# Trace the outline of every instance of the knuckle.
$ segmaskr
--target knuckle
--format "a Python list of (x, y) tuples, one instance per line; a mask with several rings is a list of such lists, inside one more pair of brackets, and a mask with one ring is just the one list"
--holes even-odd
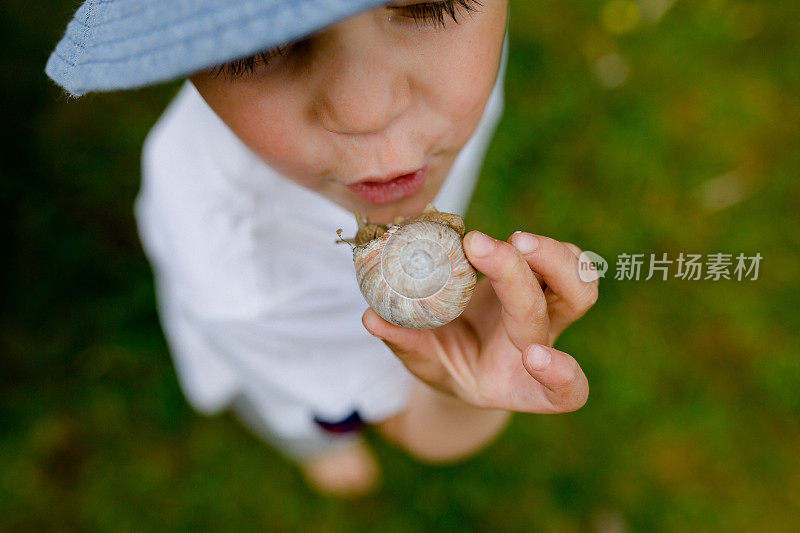
[(597, 302), (599, 295), (598, 283), (594, 282), (588, 284), (585, 292), (584, 299), (584, 306), (586, 309), (590, 308)]
[(576, 362), (573, 358), (573, 367), (571, 370), (571, 378), (565, 386), (564, 393), (566, 397), (564, 402), (564, 406), (569, 412), (578, 410), (585, 405), (588, 399), (589, 391), (589, 387), (587, 379)]
[(562, 243), (571, 251), (571, 253), (577, 257), (579, 257), (582, 252), (581, 248), (574, 244), (575, 243), (567, 242)]
[(568, 373), (570, 378), (570, 383), (574, 384), (579, 381), (584, 376), (579, 364), (575, 358), (569, 355)]
[(575, 256), (573, 252), (566, 245), (562, 244), (559, 248), (561, 253), (561, 259), (564, 264), (568, 264), (577, 260), (577, 256)]
[(549, 312), (546, 304), (542, 305), (534, 304), (529, 311), (528, 322), (534, 324), (544, 324), (548, 322), (549, 318)]
[(589, 394), (589, 388), (587, 384), (578, 391), (576, 393), (573, 397), (572, 401), (570, 405), (570, 410), (575, 411), (583, 407), (587, 403)]
[(597, 301), (599, 297), (599, 291), (598, 284), (596, 281), (591, 283), (583, 283), (583, 287), (570, 304), (570, 307), (574, 313), (578, 318), (591, 308)]
[(565, 363), (561, 371), (557, 373), (553, 380), (553, 385), (558, 388), (564, 390), (564, 392), (569, 393), (575, 389), (579, 383), (582, 376), (582, 371), (576, 360), (567, 354)]

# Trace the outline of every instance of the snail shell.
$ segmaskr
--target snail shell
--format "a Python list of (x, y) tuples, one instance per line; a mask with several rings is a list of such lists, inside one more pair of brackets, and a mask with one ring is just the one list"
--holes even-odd
[(477, 281), (477, 274), (464, 255), (461, 235), (450, 226), (431, 220), (423, 220), (389, 227), (385, 232), (368, 242), (354, 249), (354, 260), (358, 285), (368, 304), (384, 319), (402, 327), (418, 329), (434, 328), (450, 322), (462, 313), (470, 299)]

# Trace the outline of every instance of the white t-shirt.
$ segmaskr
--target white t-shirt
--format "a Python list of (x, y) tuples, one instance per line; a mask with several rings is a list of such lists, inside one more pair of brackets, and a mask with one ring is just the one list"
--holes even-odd
[[(237, 395), (245, 395), (275, 433), (296, 437), (315, 432), (314, 415), (326, 420), (340, 420), (356, 409), (366, 422), (378, 422), (404, 409), (413, 377), (387, 347), (364, 329), (360, 318), (367, 306), (356, 284), (351, 247), (335, 243), (337, 228), (343, 228), (343, 235), (355, 235), (354, 215), (322, 196), (283, 177), (250, 151), (206, 104), (191, 83), (187, 82), (148, 135), (143, 152), (143, 179), (135, 210), (141, 241), (154, 269), (160, 317), (184, 393), (198, 411), (211, 414), (226, 408)], [(480, 124), (459, 155), (434, 203), (439, 210), (465, 214), (489, 141), (502, 114), (505, 48), (500, 73)]]

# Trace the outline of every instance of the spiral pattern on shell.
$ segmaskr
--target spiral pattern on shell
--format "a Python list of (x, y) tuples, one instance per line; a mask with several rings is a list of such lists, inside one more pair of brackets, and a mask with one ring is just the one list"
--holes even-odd
[(417, 221), (409, 224), (391, 227), (383, 235), (354, 250), (354, 259), (358, 284), (367, 302), (381, 317), (392, 323), (406, 328), (423, 329), (435, 328), (451, 321), (462, 313), (470, 299), (477, 280), (476, 272), (465, 257), (460, 234), (450, 227), (433, 221)]

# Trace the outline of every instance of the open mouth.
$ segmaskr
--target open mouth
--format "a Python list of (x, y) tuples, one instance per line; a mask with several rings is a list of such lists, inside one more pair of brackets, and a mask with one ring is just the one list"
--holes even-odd
[(403, 175), (387, 181), (365, 181), (348, 185), (349, 189), (362, 199), (370, 203), (378, 205), (394, 202), (415, 195), (423, 186), (427, 175), (428, 165), (413, 173)]

